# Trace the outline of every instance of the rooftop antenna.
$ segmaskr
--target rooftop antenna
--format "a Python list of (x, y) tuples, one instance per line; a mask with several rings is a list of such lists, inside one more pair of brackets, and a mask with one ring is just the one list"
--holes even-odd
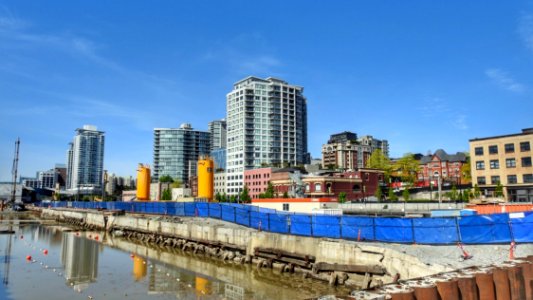
[(20, 138), (17, 138), (17, 140), (15, 143), (15, 155), (13, 163), (12, 171), (13, 177), (13, 182), (12, 195), (10, 203), (14, 205), (16, 198), (16, 192), (17, 176), (18, 170), (19, 152), (20, 142)]

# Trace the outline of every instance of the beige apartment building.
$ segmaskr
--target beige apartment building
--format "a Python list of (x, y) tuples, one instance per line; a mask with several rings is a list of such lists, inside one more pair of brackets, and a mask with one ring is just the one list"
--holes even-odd
[(533, 142), (533, 128), (523, 129), (521, 133), (481, 138), (474, 138), (469, 141), (472, 173), (472, 184), (477, 184), (480, 188), (482, 193), (487, 196), (491, 196), (499, 181), (504, 187), (504, 192), (505, 198), (512, 202), (533, 202), (533, 168), (532, 161), (533, 153), (531, 149)]

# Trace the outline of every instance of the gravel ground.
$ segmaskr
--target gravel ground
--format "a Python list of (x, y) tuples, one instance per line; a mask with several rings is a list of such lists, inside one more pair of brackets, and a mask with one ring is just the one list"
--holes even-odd
[[(486, 245), (463, 245), (464, 250), (473, 257), (465, 261), (462, 257), (462, 250), (456, 245), (411, 245), (401, 244), (371, 243), (374, 245), (380, 247), (388, 248), (417, 257), (424, 263), (434, 263), (443, 265), (454, 269), (463, 268), (471, 266), (480, 266), (500, 263), (509, 260), (510, 248), (510, 244)], [(517, 244), (514, 253), (515, 258), (524, 257), (529, 255), (533, 255), (533, 244)]]

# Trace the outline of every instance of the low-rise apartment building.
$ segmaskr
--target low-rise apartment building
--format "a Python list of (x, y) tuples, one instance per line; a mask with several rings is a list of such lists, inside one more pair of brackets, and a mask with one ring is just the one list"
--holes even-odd
[(494, 192), (495, 188), (500, 181), (504, 188), (504, 197), (512, 202), (533, 202), (533, 168), (532, 161), (533, 153), (531, 149), (533, 142), (533, 128), (523, 129), (521, 133), (473, 139), (469, 141), (470, 147), (472, 178), (472, 183), (478, 185), (484, 195), (491, 196)]

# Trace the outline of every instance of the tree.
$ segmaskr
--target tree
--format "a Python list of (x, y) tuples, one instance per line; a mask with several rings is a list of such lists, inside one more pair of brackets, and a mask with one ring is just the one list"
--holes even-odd
[(397, 201), (398, 199), (396, 195), (394, 193), (392, 188), (389, 188), (388, 193), (388, 197), (389, 201)]
[(468, 153), (466, 153), (466, 161), (461, 167), (461, 183), (463, 184), (467, 184), (471, 182), (471, 168), (470, 157)]
[(402, 193), (402, 197), (404, 201), (408, 201), (410, 197), (410, 194), (408, 189), (406, 189), (408, 188), (404, 189)]
[(240, 199), (242, 202), (249, 203), (251, 201), (251, 197), (249, 195), (249, 190), (247, 186), (245, 185), (243, 189), (240, 194)]
[(481, 196), (481, 192), (480, 189), (476, 183), (474, 186), (474, 190), (473, 194), (474, 198), (479, 198)]
[(455, 185), (453, 185), (452, 188), (450, 195), (450, 200), (459, 200), (459, 195), (457, 189)]
[(374, 196), (379, 200), (377, 201), (381, 201), (383, 196), (382, 195), (381, 187), (378, 186), (374, 194)]
[(288, 192), (286, 190), (283, 194), (283, 198), (287, 199), (288, 198), (289, 198)]
[(226, 193), (224, 191), (223, 195), (222, 193), (221, 202), (228, 202), (228, 197)]
[(345, 203), (346, 201), (346, 193), (344, 192), (340, 192), (338, 196), (338, 203)]
[(419, 170), (419, 162), (415, 158), (413, 154), (407, 153), (394, 164), (393, 169), (397, 171), (401, 177), (402, 181), (409, 183), (409, 187), (413, 185), (417, 178), (417, 174)]
[(159, 182), (164, 183), (170, 183), (174, 182), (174, 180), (171, 176), (167, 175), (164, 175), (159, 178)]
[(218, 192), (215, 194), (215, 198), (218, 202), (222, 202), (222, 194), (221, 196), (220, 192)]
[(365, 167), (382, 170), (384, 171), (385, 179), (387, 183), (391, 174), (392, 170), (392, 166), (390, 161), (388, 157), (384, 155), (380, 149), (375, 149), (377, 150), (373, 151), (368, 160)]
[(161, 199), (163, 201), (167, 201), (172, 199), (172, 196), (171, 191), (168, 187), (167, 189), (164, 189), (162, 194)]
[(503, 191), (503, 187), (501, 183), (501, 182), (498, 181), (497, 186), (495, 188), (494, 196), (497, 197), (503, 197), (504, 195)]
[(181, 188), (182, 186), (182, 182), (178, 179), (177, 179), (173, 181), (171, 185), (172, 188)]
[(229, 199), (229, 202), (234, 203), (238, 200), (237, 199), (235, 195), (231, 195)]
[(266, 191), (265, 192), (260, 194), (259, 197), (260, 198), (266, 198), (264, 199), (274, 198), (274, 192), (275, 194), (274, 188), (271, 182), (269, 180)]

